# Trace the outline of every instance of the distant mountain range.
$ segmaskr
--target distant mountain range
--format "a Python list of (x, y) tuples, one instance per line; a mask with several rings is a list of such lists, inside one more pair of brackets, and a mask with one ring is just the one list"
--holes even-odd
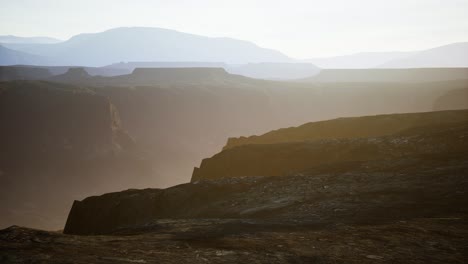
[(426, 50), (410, 52), (376, 52), (358, 53), (350, 55), (322, 58), (309, 59), (305, 61), (316, 65), (321, 68), (340, 69), (353, 69), (376, 68), (441, 68), (468, 67), (468, 42), (461, 42), (442, 46)]
[(72, 66), (124, 68), (129, 72), (138, 67), (212, 67), (222, 67), (231, 73), (240, 74), (250, 77), (269, 79), (286, 79), (303, 78), (313, 75), (318, 72), (318, 68), (329, 69), (403, 68), (445, 68), (468, 67), (468, 42), (455, 43), (426, 50), (407, 52), (366, 52), (349, 55), (323, 58), (316, 58), (305, 60), (295, 60), (278, 51), (260, 47), (251, 42), (228, 38), (213, 38), (159, 28), (133, 27), (111, 29), (100, 33), (80, 34), (65, 41), (60, 41), (52, 38), (38, 37), (27, 38), (11, 36), (0, 36), (0, 65), (14, 65), (18, 64), (44, 66)]

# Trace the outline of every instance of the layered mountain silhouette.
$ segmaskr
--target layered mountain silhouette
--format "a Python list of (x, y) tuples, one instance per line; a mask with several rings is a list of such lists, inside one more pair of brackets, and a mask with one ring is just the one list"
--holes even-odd
[(194, 61), (236, 63), (263, 62), (287, 62), (292, 60), (278, 51), (262, 48), (250, 42), (226, 38), (213, 38), (201, 36), (160, 28), (153, 28), (133, 27), (131, 28), (117, 28), (98, 33), (82, 34), (73, 37), (66, 41), (53, 44), (8, 44), (7, 47), (21, 51), (55, 59), (63, 65), (102, 66), (122, 61)]
[[(77, 35), (66, 41), (58, 41), (51, 38), (22, 38), (11, 36), (0, 36), (0, 43), (6, 48), (27, 54), (43, 57), (48, 59), (39, 61), (35, 60), (22, 62), (22, 64), (43, 65), (102, 66), (125, 62), (152, 62), (154, 68), (156, 64), (166, 67), (174, 67), (163, 64), (174, 62), (182, 63), (186, 62), (183, 67), (189, 67), (198, 63), (202, 67), (214, 67), (209, 63), (243, 64), (254, 63), (234, 70), (239, 72), (248, 71), (250, 77), (265, 78), (271, 78), (272, 72), (261, 72), (273, 67), (272, 71), (277, 71), (282, 67), (289, 66), (278, 64), (287, 62), (296, 64), (286, 68), (286, 71), (296, 70), (293, 75), (282, 72), (289, 80), (295, 75), (301, 75), (297, 78), (305, 77), (300, 74), (301, 70), (305, 70), (303, 62), (314, 64), (321, 68), (349, 69), (378, 68), (418, 68), (467, 67), (468, 43), (464, 42), (455, 43), (426, 50), (406, 52), (365, 52), (342, 56), (317, 58), (300, 61), (292, 59), (278, 51), (262, 48), (250, 42), (226, 38), (211, 38), (159, 28), (130, 27), (132, 28), (117, 28), (98, 33), (90, 33)], [(1, 55), (0, 60), (0, 65), (8, 65), (19, 64)], [(274, 63), (267, 66), (261, 63)], [(275, 75), (274, 79), (283, 78)]]

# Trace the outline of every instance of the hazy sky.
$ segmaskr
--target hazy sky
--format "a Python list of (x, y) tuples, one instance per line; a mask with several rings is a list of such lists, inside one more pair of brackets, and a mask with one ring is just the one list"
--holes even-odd
[(460, 41), (468, 41), (468, 0), (284, 0), (280, 1), (266, 0), (130, 0), (0, 0), (0, 35), (45, 36), (67, 39), (76, 34), (102, 31), (112, 28), (126, 26), (145, 26), (166, 28), (213, 37), (229, 37), (252, 41), (261, 46), (279, 50), (294, 58), (308, 58), (320, 56), (339, 55), (364, 51), (418, 50)]

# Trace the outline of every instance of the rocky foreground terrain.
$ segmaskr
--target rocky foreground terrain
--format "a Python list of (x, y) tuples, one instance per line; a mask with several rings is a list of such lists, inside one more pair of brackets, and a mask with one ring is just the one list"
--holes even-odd
[(468, 256), (468, 225), (464, 214), (456, 217), (431, 217), (389, 221), (384, 223), (355, 225), (337, 222), (333, 224), (311, 224), (305, 225), (273, 223), (255, 220), (203, 219), (179, 220), (159, 220), (141, 229), (121, 231), (123, 233), (104, 236), (88, 236), (66, 235), (56, 232), (48, 232), (18, 227), (14, 226), (0, 231), (0, 263), (7, 263), (236, 263), (421, 263), (465, 263)]
[[(465, 263), (468, 257), (468, 137), (467, 110), (415, 114), (375, 116), (379, 125), (395, 125), (394, 120), (413, 120), (385, 134), (377, 129), (369, 133), (372, 122), (344, 122), (343, 131), (354, 131), (352, 136), (329, 139), (315, 135), (317, 124), (281, 130), (255, 138), (250, 138), (248, 143), (230, 147), (202, 163), (191, 182), (164, 189), (134, 189), (91, 197), (74, 202), (63, 232), (48, 232), (14, 226), (0, 231), (0, 263), (237, 263), (241, 262), (260, 263)], [(295, 140), (290, 142), (281, 133), (297, 134)]]
[[(106, 229), (106, 223), (100, 220), (99, 206), (82, 220), (85, 225), (97, 221), (95, 232), (101, 231), (107, 235), (92, 235), (82, 236), (13, 227), (0, 231), (0, 263), (237, 263), (247, 261), (251, 263), (465, 263), (468, 256), (468, 211), (466, 207), (468, 183), (466, 177), (468, 170), (468, 162), (449, 163), (437, 170), (426, 169), (416, 173), (413, 169), (397, 173), (373, 171), (340, 175), (269, 177), (234, 178), (183, 185), (166, 190), (135, 190), (105, 195), (112, 209), (104, 206), (101, 215), (116, 217), (115, 222), (106, 217), (107, 224), (115, 229)], [(142, 209), (150, 209), (151, 197), (159, 192), (166, 192), (158, 197), (180, 195), (180, 200), (176, 200), (160, 213), (162, 218), (144, 218)], [(152, 212), (159, 212), (158, 207), (162, 205), (156, 202)], [(85, 232), (69, 227), (68, 232)], [(112, 225), (119, 221), (126, 223), (119, 226)], [(167, 210), (171, 205), (174, 211)], [(172, 214), (174, 218), (166, 219)]]
[[(73, 235), (14, 227), (0, 231), (0, 263), (237, 263), (245, 261), (252, 263), (465, 263), (468, 256), (468, 211), (466, 207), (468, 162), (448, 162), (435, 171), (427, 167), (419, 172), (409, 169), (400, 173), (380, 172), (370, 168), (365, 172), (340, 175), (265, 177), (234, 178), (183, 185), (165, 190), (130, 190), (100, 197), (102, 204), (98, 202), (85, 218), (78, 219), (83, 225), (96, 224), (88, 227), (107, 235)], [(167, 202), (176, 197), (180, 198), (162, 209), (155, 196)], [(147, 214), (160, 212), (160, 218), (147, 218), (142, 215), (147, 210), (151, 211)], [(67, 227), (70, 233), (87, 231)], [(89, 198), (84, 203), (100, 198)]]

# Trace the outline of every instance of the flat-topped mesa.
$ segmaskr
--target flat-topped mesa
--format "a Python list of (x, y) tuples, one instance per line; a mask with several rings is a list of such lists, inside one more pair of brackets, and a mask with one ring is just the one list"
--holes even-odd
[(92, 77), (84, 68), (80, 67), (73, 67), (68, 69), (68, 71), (62, 74), (54, 76), (49, 79), (50, 81), (65, 82), (70, 83), (81, 82), (89, 79)]
[[(432, 157), (436, 160), (451, 156), (461, 152), (463, 148), (468, 147), (468, 142), (462, 136), (467, 133), (468, 123), (468, 110), (406, 114), (399, 114), (372, 116), (355, 118), (343, 118), (327, 121), (311, 123), (298, 127), (277, 130), (260, 136), (230, 140), (230, 145), (214, 156), (203, 160), (199, 168), (194, 169), (191, 181), (195, 182), (199, 180), (252, 176), (279, 176), (296, 175), (311, 170), (318, 171), (322, 170), (338, 172), (344, 172), (351, 168), (365, 166), (370, 162), (380, 162), (384, 164), (401, 161), (402, 157), (417, 160)], [(459, 132), (453, 132), (462, 127)]]
[(213, 68), (207, 67), (199, 68), (196, 67), (192, 68), (136, 68), (129, 77), (142, 81), (166, 82), (167, 81), (173, 82), (208, 81), (225, 78), (230, 75), (222, 68)]

